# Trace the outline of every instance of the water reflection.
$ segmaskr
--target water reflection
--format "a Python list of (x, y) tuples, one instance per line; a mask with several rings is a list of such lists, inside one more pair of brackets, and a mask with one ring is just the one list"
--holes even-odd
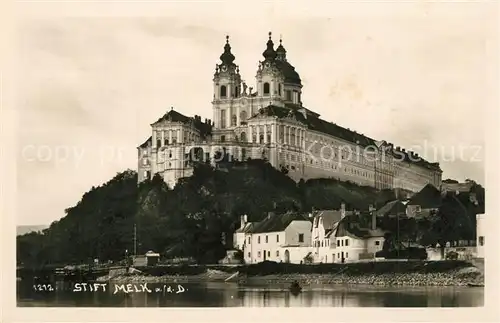
[[(121, 294), (113, 294), (115, 288), (109, 288), (105, 291), (74, 293), (69, 283), (57, 283), (57, 292), (34, 292), (32, 287), (25, 284), (18, 283), (17, 297), (19, 306), (84, 307), (242, 307), (393, 307), (472, 307), (483, 306), (484, 300), (484, 288), (456, 288), (446, 287), (418, 288), (398, 287), (394, 288), (366, 286), (342, 286), (328, 285), (308, 286), (297, 296), (292, 295), (284, 285), (262, 286), (240, 286), (236, 284), (222, 283), (184, 284), (185, 292), (179, 294), (162, 292)], [(164, 286), (157, 284), (147, 284), (151, 288)]]

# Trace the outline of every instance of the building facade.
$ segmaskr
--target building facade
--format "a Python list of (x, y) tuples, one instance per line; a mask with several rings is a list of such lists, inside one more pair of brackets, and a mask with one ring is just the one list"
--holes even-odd
[(335, 243), (333, 244), (334, 248), (332, 250), (332, 262), (337, 263), (343, 263), (365, 261), (371, 261), (375, 260), (377, 251), (382, 251), (385, 239), (384, 237), (385, 231), (381, 230), (376, 227), (376, 216), (374, 212), (372, 212), (372, 219), (370, 228), (361, 228), (351, 221), (340, 221), (335, 231)]
[(314, 215), (312, 231), (312, 242), (314, 261), (316, 263), (338, 263), (355, 262), (367, 260), (374, 260), (376, 252), (381, 251), (383, 247), (385, 232), (377, 228), (376, 223), (376, 218), (377, 214), (371, 206), (368, 212), (371, 218), (369, 228), (359, 227), (358, 219), (361, 215), (361, 212), (346, 211), (343, 203), (340, 210), (329, 210), (319, 211)]
[(246, 217), (242, 215), (240, 228), (235, 231), (233, 240), (234, 248), (242, 251), (244, 256), (244, 260), (246, 264), (268, 261), (291, 263), (303, 263), (305, 258), (311, 251), (310, 245), (311, 237), (312, 219), (300, 214), (290, 213), (279, 215), (270, 212), (266, 218), (261, 221), (248, 223)]
[(429, 183), (437, 187), (441, 184), (441, 170), (439, 164), (426, 161), (416, 154), (381, 140), (375, 140), (364, 135), (324, 120), (319, 115), (304, 106), (302, 100), (302, 81), (294, 66), (290, 64), (286, 51), (282, 43), (275, 49), (270, 33), (263, 55), (263, 60), (259, 62), (255, 78), (256, 88), (249, 87), (243, 82), (228, 40), (220, 57), (221, 62), (216, 65), (213, 81), (212, 120), (198, 116), (188, 117), (172, 109), (151, 125), (151, 136), (138, 149), (138, 162), (139, 182), (159, 172), (171, 188), (182, 178), (191, 176), (193, 171), (193, 161), (209, 161), (214, 163), (219, 156), (230, 155), (234, 160), (267, 159), (276, 169), (288, 169), (288, 175), (295, 180), (317, 178), (334, 178), (381, 189), (399, 187), (416, 192)]
[(343, 202), (340, 210), (322, 210), (313, 212), (312, 242), (314, 262), (317, 263), (332, 263), (334, 258), (332, 257), (333, 253), (331, 249), (335, 248), (335, 232), (338, 224), (346, 215), (345, 205)]

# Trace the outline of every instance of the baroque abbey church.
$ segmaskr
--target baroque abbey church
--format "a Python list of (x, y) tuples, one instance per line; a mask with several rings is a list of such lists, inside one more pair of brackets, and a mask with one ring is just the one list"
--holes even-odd
[(287, 53), (281, 41), (276, 49), (269, 32), (269, 39), (258, 65), (255, 88), (249, 87), (243, 82), (227, 37), (223, 52), (215, 69), (213, 81), (213, 119), (203, 119), (199, 116), (189, 117), (171, 108), (167, 113), (151, 125), (151, 136), (138, 149), (138, 177), (140, 182), (159, 172), (171, 189), (182, 178), (191, 176), (193, 172), (193, 159), (203, 159), (213, 163), (221, 154), (229, 154), (234, 160), (265, 159), (276, 169), (287, 169), (287, 174), (295, 180), (317, 178), (335, 178), (381, 189), (390, 188), (401, 188), (412, 191), (418, 191), (429, 183), (440, 188), (442, 171), (438, 163), (426, 161), (417, 154), (381, 140), (376, 140), (322, 119), (319, 114), (305, 107), (301, 99), (303, 86), (299, 75), (287, 57)]

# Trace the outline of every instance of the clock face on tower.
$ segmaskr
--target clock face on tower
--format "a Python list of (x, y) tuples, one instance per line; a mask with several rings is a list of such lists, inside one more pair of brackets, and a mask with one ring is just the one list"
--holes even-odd
[(225, 72), (227, 71), (227, 66), (223, 65), (221, 68), (222, 71)]

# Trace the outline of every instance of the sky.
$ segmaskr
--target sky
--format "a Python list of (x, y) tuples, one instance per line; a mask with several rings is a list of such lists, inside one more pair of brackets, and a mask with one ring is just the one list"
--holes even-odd
[(18, 73), (17, 77), (18, 143), (17, 176), (19, 201), (17, 223), (21, 225), (48, 224), (64, 216), (64, 209), (75, 205), (86, 191), (107, 181), (119, 172), (137, 165), (137, 146), (146, 140), (151, 132), (150, 125), (172, 107), (187, 116), (196, 114), (212, 119), (211, 101), (213, 94), (212, 78), (227, 35), (244, 81), (255, 88), (255, 74), (271, 30), (276, 45), (281, 34), (289, 62), (295, 66), (303, 81), (302, 101), (306, 107), (321, 114), (322, 118), (376, 139), (381, 139), (414, 151), (432, 161), (440, 161), (444, 179), (453, 178), (462, 181), (468, 177), (484, 184), (484, 126), (491, 100), (491, 89), (497, 87), (489, 72), (497, 69), (496, 13), (491, 7), (454, 4), (447, 6), (418, 4), (404, 12), (336, 11), (330, 8), (332, 14), (291, 16), (275, 11), (249, 11), (244, 14), (228, 14), (199, 16), (194, 20), (187, 15), (166, 17), (109, 17), (25, 19), (18, 24), (16, 37)]

